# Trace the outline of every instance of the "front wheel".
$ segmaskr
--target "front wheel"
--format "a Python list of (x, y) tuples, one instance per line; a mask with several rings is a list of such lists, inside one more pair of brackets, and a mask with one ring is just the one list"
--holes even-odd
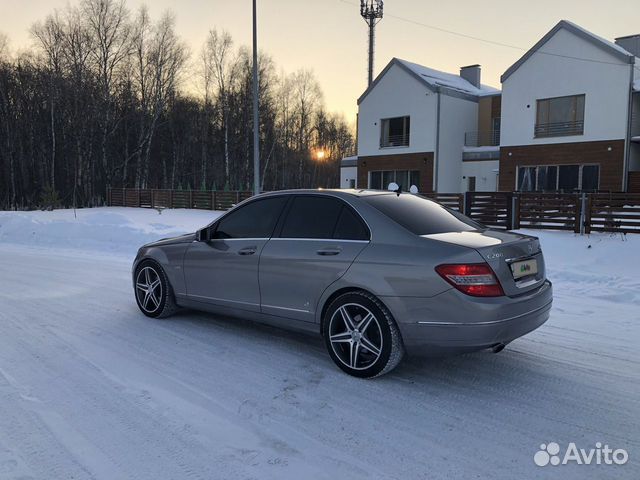
[(164, 318), (174, 313), (177, 309), (172, 290), (165, 272), (155, 261), (148, 260), (144, 260), (137, 266), (134, 277), (135, 298), (139, 308), (146, 316), (154, 318)]
[(374, 296), (366, 292), (357, 291), (343, 294), (336, 298), (327, 308), (323, 321), (323, 334), (329, 354), (339, 368), (351, 375), (363, 378), (370, 378), (385, 374), (397, 366), (403, 357), (404, 349), (400, 333), (394, 320), (387, 308)]

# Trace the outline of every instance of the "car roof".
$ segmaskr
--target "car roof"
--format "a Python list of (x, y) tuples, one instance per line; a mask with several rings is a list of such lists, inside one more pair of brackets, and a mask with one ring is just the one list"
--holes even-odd
[(265, 192), (261, 195), (291, 194), (325, 194), (342, 197), (354, 196), (357, 197), (362, 197), (380, 195), (387, 195), (394, 194), (394, 192), (381, 190), (357, 189), (324, 189), (320, 188), (318, 189), (294, 189)]

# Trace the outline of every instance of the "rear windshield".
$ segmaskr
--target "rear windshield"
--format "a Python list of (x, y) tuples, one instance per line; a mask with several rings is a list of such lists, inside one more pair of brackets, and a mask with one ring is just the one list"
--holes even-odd
[(419, 196), (408, 194), (384, 194), (361, 197), (368, 203), (416, 235), (422, 235), (479, 230), (485, 229), (482, 225), (459, 213), (444, 207), (432, 201)]

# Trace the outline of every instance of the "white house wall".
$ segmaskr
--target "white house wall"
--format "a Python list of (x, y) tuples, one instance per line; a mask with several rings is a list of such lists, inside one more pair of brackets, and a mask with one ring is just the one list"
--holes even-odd
[[(435, 109), (436, 95), (429, 90), (426, 86), (398, 65), (393, 65), (363, 100), (359, 105), (358, 126), (358, 156), (382, 155), (425, 152), (431, 152), (435, 150)], [(410, 115), (410, 145), (406, 147), (398, 147), (380, 148), (380, 119), (397, 117)]]
[(346, 188), (350, 188), (350, 180), (355, 180), (357, 188), (357, 169), (356, 165), (351, 167), (340, 167), (340, 188), (344, 189)]
[(462, 162), (462, 176), (467, 178), (462, 178), (459, 187), (461, 192), (467, 191), (468, 177), (476, 177), (476, 191), (491, 192), (497, 190), (497, 177), (499, 166), (499, 160), (491, 160), (489, 161), (468, 161)]
[[(627, 125), (628, 97), (631, 66), (565, 29), (561, 29), (536, 53), (525, 62), (502, 84), (502, 109), (501, 146), (509, 146), (593, 141), (625, 138)], [(536, 118), (536, 99), (585, 94), (585, 116), (584, 135), (534, 139), (534, 129)], [(567, 57), (587, 58), (594, 61), (575, 60)], [(540, 52), (553, 53), (557, 56), (545, 54)]]
[(440, 117), (440, 140), (438, 152), (436, 159), (437, 169), (437, 191), (449, 193), (464, 191), (460, 189), (462, 175), (462, 152), (464, 144), (465, 132), (477, 131), (478, 102), (441, 94)]

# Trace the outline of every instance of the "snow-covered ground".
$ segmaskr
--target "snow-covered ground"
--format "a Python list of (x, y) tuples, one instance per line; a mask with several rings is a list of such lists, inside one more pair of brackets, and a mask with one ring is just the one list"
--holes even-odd
[[(486, 352), (445, 359), (410, 359), (389, 375), (372, 381), (358, 380), (339, 372), (325, 352), (321, 339), (190, 311), (161, 321), (145, 318), (136, 308), (130, 283), (130, 263), (140, 243), (192, 230), (211, 222), (218, 213), (204, 211), (105, 208), (74, 211), (0, 213), (0, 479), (222, 479), (235, 478), (348, 479), (559, 478), (638, 479), (640, 470), (640, 236), (592, 235), (584, 238), (563, 232), (529, 232), (540, 237), (556, 294), (551, 319), (540, 329), (512, 343), (499, 356)], [(533, 456), (544, 442), (590, 449), (598, 442), (629, 451), (629, 462), (623, 466), (595, 465), (535, 466)]]

